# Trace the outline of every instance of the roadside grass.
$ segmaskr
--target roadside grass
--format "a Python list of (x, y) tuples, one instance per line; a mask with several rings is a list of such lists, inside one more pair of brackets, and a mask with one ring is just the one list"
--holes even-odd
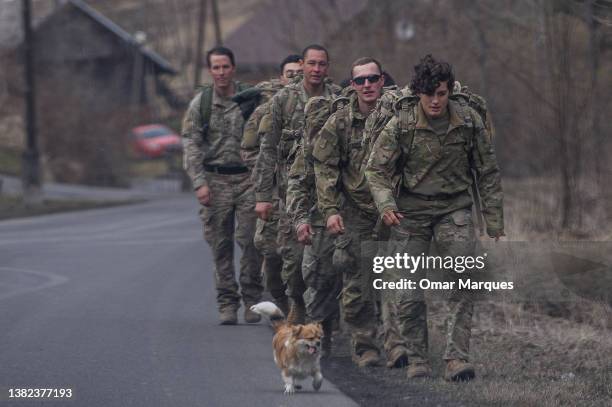
[(168, 167), (167, 163), (163, 160), (137, 160), (135, 159), (130, 162), (129, 170), (130, 168), (130, 175), (134, 177), (150, 178), (154, 178), (162, 176), (168, 173)]
[[(571, 321), (567, 319), (550, 317), (542, 313), (526, 311), (523, 304), (509, 303), (505, 304), (481, 302), (477, 304), (475, 321), (472, 339), (472, 351), (479, 379), (468, 386), (440, 381), (440, 389), (449, 392), (454, 399), (486, 405), (548, 406), (569, 405), (603, 405), (612, 398), (612, 361), (608, 356), (612, 351), (612, 338), (609, 333), (612, 326), (612, 313), (606, 304), (591, 303), (591, 314), (604, 317), (595, 325)], [(444, 346), (444, 331), (440, 314), (439, 319), (434, 321), (435, 327), (432, 346), (435, 354), (440, 355)], [(587, 300), (575, 299), (580, 303), (583, 310), (587, 310)], [(444, 363), (438, 359), (438, 373), (443, 374)]]
[(9, 149), (0, 148), (0, 173), (15, 176), (19, 176), (21, 173), (21, 152), (15, 150)]
[[(128, 167), (129, 177), (148, 178), (156, 178), (163, 177), (173, 172), (182, 171), (182, 156), (175, 154), (168, 158), (150, 159), (144, 159), (130, 158)], [(22, 159), (20, 151), (4, 148), (0, 148), (0, 174), (15, 176), (19, 176), (21, 173)]]
[(169, 156), (155, 159), (145, 159), (131, 158), (129, 166), (130, 176), (138, 178), (159, 178), (180, 172), (182, 171), (182, 154), (174, 154)]
[(37, 204), (25, 204), (20, 196), (0, 196), (0, 220), (34, 216), (56, 213), (109, 207), (139, 203), (144, 201), (142, 200), (104, 201), (80, 200), (76, 199), (64, 200), (44, 200)]
[[(345, 331), (334, 337), (333, 357), (323, 364), (323, 375), (361, 405), (383, 407), (417, 405), (421, 407), (434, 406), (530, 406), (536, 407), (571, 406), (611, 406), (612, 397), (612, 307), (608, 303), (580, 297), (572, 292), (560, 303), (526, 300), (521, 302), (477, 301), (475, 307), (470, 351), (477, 376), (475, 380), (465, 383), (449, 383), (443, 380), (445, 363), (442, 359), (445, 345), (445, 318), (447, 314), (444, 302), (428, 299), (429, 353), (434, 377), (430, 379), (407, 380), (405, 369), (387, 369), (383, 364), (379, 367), (360, 369), (351, 362), (350, 337)], [(555, 196), (559, 186), (549, 180), (536, 178), (527, 180), (504, 180), (506, 241), (550, 242), (577, 239), (558, 233), (559, 201)], [(585, 215), (592, 226), (591, 241), (606, 241), (612, 239), (612, 224), (596, 222), (597, 214), (585, 210)], [(610, 257), (605, 253), (600, 253), (602, 246), (595, 246), (593, 260), (608, 264)], [(610, 196), (604, 196), (601, 203), (608, 213), (612, 208)], [(592, 284), (605, 287), (610, 282), (595, 278)], [(552, 316), (557, 308), (564, 310), (559, 317)]]
[(433, 371), (433, 379), (407, 380), (405, 369), (389, 369), (382, 367), (359, 369), (350, 361), (350, 339), (346, 333), (335, 336), (333, 357), (324, 364), (324, 375), (360, 404), (371, 406), (402, 406), (408, 402), (423, 406), (559, 406), (605, 406), (612, 400), (612, 346), (612, 312), (606, 304), (592, 303), (578, 299), (580, 308), (586, 311), (589, 306), (596, 325), (571, 321), (525, 310), (523, 304), (482, 302), (476, 304), (471, 344), (472, 363), (476, 366), (477, 379), (466, 383), (450, 383), (443, 380), (445, 363), (442, 359), (445, 337), (445, 306), (440, 302), (429, 302), (430, 361)]

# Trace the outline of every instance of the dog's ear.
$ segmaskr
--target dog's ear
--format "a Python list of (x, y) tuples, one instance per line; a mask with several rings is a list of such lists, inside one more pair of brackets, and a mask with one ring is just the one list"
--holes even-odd
[(295, 336), (299, 336), (302, 330), (303, 326), (301, 325), (297, 325), (292, 327), (292, 335)]
[(317, 323), (316, 325), (317, 335), (320, 337), (324, 336), (323, 335), (323, 329), (321, 323)]

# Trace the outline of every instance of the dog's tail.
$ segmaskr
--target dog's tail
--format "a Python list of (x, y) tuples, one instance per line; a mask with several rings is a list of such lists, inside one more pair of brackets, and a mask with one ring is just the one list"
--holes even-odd
[(265, 301), (251, 306), (250, 310), (257, 314), (265, 316), (269, 319), (272, 326), (275, 331), (282, 325), (286, 324), (286, 318), (284, 314), (280, 308), (272, 302), (268, 301)]

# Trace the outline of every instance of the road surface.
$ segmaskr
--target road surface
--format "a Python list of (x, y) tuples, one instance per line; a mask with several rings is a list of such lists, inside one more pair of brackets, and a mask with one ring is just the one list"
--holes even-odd
[[(188, 194), (141, 204), (0, 222), (0, 406), (182, 406), (352, 406), (357, 405), (326, 380), (319, 393), (314, 393), (308, 382), (301, 392), (291, 397), (283, 395), (280, 374), (272, 360), (271, 341), (272, 333), (266, 324), (229, 326), (218, 326), (210, 251), (203, 241), (195, 199)], [(43, 388), (72, 389), (72, 399), (9, 399), (10, 388)]]

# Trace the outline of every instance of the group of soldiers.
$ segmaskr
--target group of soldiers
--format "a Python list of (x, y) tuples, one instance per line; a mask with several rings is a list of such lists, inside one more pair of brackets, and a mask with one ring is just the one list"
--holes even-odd
[[(376, 331), (382, 326), (387, 367), (406, 368), (408, 378), (430, 376), (426, 308), (423, 290), (373, 290), (371, 260), (384, 247), (394, 253), (427, 254), (432, 241), (443, 254), (456, 256), (473, 254), (476, 239), (471, 205), (478, 203), (490, 238), (503, 237), (503, 195), (492, 141), (490, 116), (473, 101), (482, 99), (463, 91), (455, 80), (451, 65), (427, 56), (415, 66), (413, 80), (406, 88), (385, 87), (385, 74), (379, 61), (369, 57), (359, 58), (351, 64), (349, 85), (342, 89), (327, 78), (330, 61), (328, 50), (317, 44), (307, 46), (300, 55), (289, 55), (280, 65), (280, 77), (250, 87), (234, 80), (236, 66), (232, 50), (216, 46), (206, 54), (213, 85), (204, 85), (190, 104), (183, 123), (184, 164), (199, 202), (205, 237), (213, 252), (220, 324), (235, 325), (241, 299), (244, 305), (244, 321), (258, 323), (261, 317), (249, 309), (260, 300), (265, 287), (291, 323), (320, 322), (324, 331), (322, 357), (330, 356), (334, 329), (340, 317), (350, 330), (353, 361), (360, 367), (378, 365), (382, 359)], [(450, 294), (445, 355), (447, 380), (469, 380), (476, 374), (468, 356), (474, 298), (468, 290), (455, 290)], [(242, 250), (238, 285), (234, 276), (234, 239)], [(405, 277), (400, 270), (387, 269), (383, 278), (391, 282)], [(418, 270), (412, 278), (424, 278), (425, 270)]]

